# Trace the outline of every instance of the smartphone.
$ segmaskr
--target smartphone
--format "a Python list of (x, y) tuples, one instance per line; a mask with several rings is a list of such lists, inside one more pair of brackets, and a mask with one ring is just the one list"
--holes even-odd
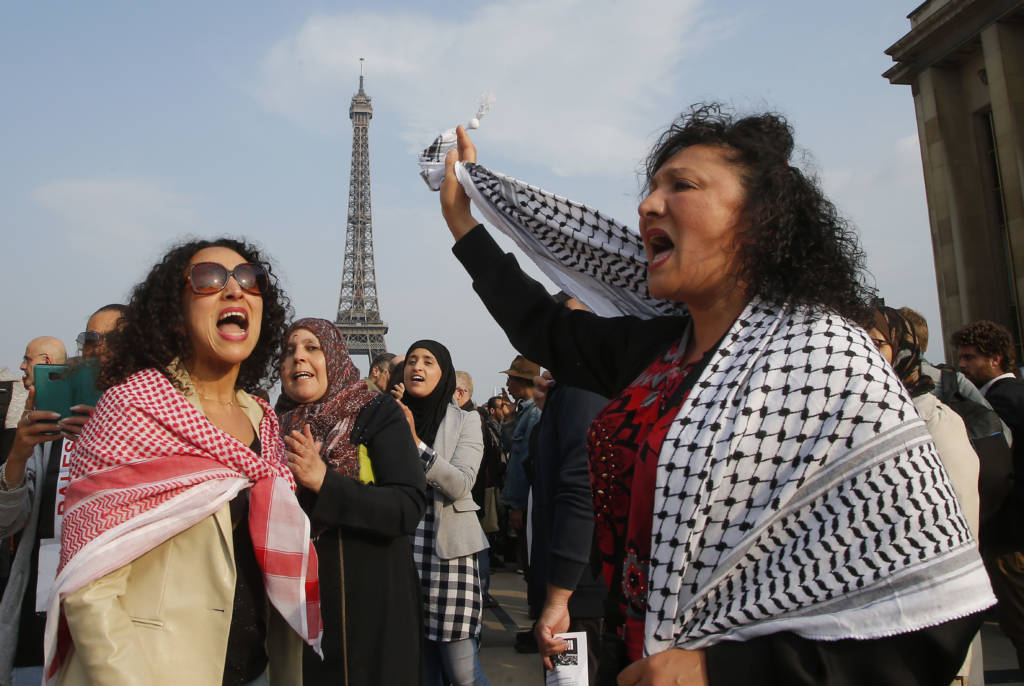
[(70, 367), (66, 364), (36, 364), (33, 371), (35, 391), (35, 409), (49, 411), (58, 413), (62, 418), (70, 416), (71, 396)]
[(81, 404), (95, 407), (102, 393), (97, 387), (99, 372), (99, 362), (97, 358), (75, 360), (71, 365), (72, 406)]
[(59, 365), (36, 364), (34, 368), (35, 400), (35, 409), (56, 412), (63, 418), (72, 416), (71, 406), (81, 404), (95, 406), (101, 394), (96, 385), (98, 377), (98, 365), (95, 359), (87, 359)]

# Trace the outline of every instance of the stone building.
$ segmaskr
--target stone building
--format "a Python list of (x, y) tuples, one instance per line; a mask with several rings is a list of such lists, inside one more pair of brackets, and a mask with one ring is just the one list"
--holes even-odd
[[(1024, 0), (928, 0), (909, 13), (911, 31), (886, 50), (896, 64), (882, 75), (893, 84), (909, 85), (914, 99), (925, 181), (944, 340), (956, 329), (977, 319), (990, 319), (1006, 325), (1016, 336), (1021, 361), (1022, 315), (1024, 304)], [(947, 357), (956, 354), (947, 344)]]

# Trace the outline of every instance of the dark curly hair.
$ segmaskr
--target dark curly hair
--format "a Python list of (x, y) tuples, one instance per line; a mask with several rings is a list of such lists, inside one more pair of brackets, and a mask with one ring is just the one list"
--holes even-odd
[(1015, 369), (1015, 354), (1013, 337), (1007, 328), (997, 323), (987, 320), (979, 320), (954, 332), (951, 337), (952, 342), (956, 347), (969, 346), (975, 346), (983, 356), (993, 358), (997, 356), (1001, 357), (1000, 369), (1005, 373), (1012, 373)]
[(167, 375), (167, 367), (176, 357), (187, 358), (191, 352), (188, 339), (184, 334), (184, 315), (182, 301), (186, 270), (191, 258), (200, 250), (210, 247), (224, 247), (236, 252), (249, 262), (261, 264), (267, 271), (269, 285), (262, 295), (263, 305), (260, 337), (252, 353), (241, 365), (237, 382), (239, 388), (251, 392), (270, 386), (278, 377), (277, 361), (284, 341), (285, 323), (292, 318), (290, 302), (282, 290), (270, 264), (252, 244), (229, 238), (218, 238), (211, 240), (192, 240), (173, 246), (158, 264), (154, 266), (144, 280), (134, 287), (130, 301), (120, 320), (118, 329), (107, 336), (108, 354), (105, 358), (98, 385), (102, 390), (123, 382), (132, 374), (145, 368), (155, 368)]
[(788, 163), (794, 147), (793, 130), (781, 114), (767, 113), (737, 118), (725, 111), (719, 103), (693, 105), (662, 134), (645, 161), (645, 193), (658, 169), (680, 150), (698, 144), (722, 147), (729, 161), (738, 168), (746, 196), (743, 219), (747, 227), (738, 233), (737, 278), (747, 286), (748, 296), (757, 295), (773, 303), (808, 306), (816, 310), (831, 310), (858, 322), (869, 311), (875, 290), (865, 282), (864, 255), (854, 230), (822, 192), (817, 181)]

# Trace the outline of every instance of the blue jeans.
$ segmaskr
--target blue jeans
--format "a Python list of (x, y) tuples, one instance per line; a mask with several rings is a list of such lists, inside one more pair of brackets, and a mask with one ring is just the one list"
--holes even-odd
[(490, 686), (482, 670), (478, 655), (478, 639), (471, 638), (452, 642), (424, 641), (423, 671), (424, 679), (424, 686), (443, 686), (442, 674), (453, 686)]
[(13, 686), (38, 686), (42, 683), (43, 673), (43, 666), (36, 667), (26, 667), (14, 668), (12, 677), (13, 679)]
[(486, 548), (477, 553), (478, 574), (481, 586), (481, 596), (482, 602), (485, 602), (488, 596), (490, 584), (490, 569), (489, 550)]

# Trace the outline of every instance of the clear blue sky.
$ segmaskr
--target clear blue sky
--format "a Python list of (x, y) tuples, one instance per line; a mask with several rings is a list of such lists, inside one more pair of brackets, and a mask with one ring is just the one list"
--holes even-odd
[(431, 195), (418, 177), (414, 154), (437, 133), (473, 116), (478, 93), (492, 91), (497, 103), (476, 135), (482, 164), (590, 204), (635, 225), (638, 163), (656, 133), (691, 102), (719, 99), (742, 110), (776, 109), (789, 116), (805, 153), (795, 164), (818, 171), (832, 198), (858, 226), (878, 285), (889, 303), (919, 308), (938, 330), (938, 309), (913, 105), (909, 88), (889, 85), (880, 75), (892, 62), (882, 51), (910, 29), (905, 16), (918, 3), (872, 0), (856, 3), (723, 1), (521, 0), (503, 2), (393, 3), (257, 2), (13, 2), (0, 5), (0, 227), (4, 241), (2, 365), (16, 368), (28, 338), (54, 334), (71, 346), (91, 310), (110, 301), (121, 301), (169, 244), (186, 236), (240, 235), (260, 243), (275, 260), (298, 316), (334, 316), (340, 282), (352, 133), (346, 108), (358, 84), (359, 57), (366, 57), (366, 88), (375, 108), (370, 133), (378, 290), (391, 350), (400, 351), (417, 338), (434, 337), (450, 345), (456, 365), (474, 374), (479, 401), (491, 393), (515, 353), (475, 298), (466, 276), (449, 252), (451, 240)]

